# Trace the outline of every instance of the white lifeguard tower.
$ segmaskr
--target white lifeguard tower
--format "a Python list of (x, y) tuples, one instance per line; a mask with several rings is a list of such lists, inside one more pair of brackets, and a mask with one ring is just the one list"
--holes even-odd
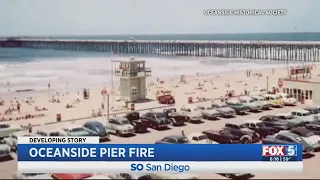
[(134, 102), (144, 100), (148, 99), (146, 97), (147, 94), (146, 89), (146, 78), (151, 75), (151, 68), (146, 68), (145, 65), (145, 61), (143, 60), (137, 60), (133, 57), (129, 57), (131, 58), (128, 60), (113, 60), (113, 63), (115, 63), (115, 76), (120, 77), (120, 99), (126, 101)]

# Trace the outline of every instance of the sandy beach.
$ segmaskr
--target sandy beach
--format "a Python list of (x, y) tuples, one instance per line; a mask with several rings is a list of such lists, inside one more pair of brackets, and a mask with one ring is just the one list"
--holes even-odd
[[(89, 88), (90, 99), (83, 99), (83, 90), (67, 92), (63, 89), (59, 91), (53, 91), (45, 93), (41, 92), (36, 96), (31, 96), (13, 98), (8, 100), (4, 100), (0, 107), (1, 119), (7, 123), (26, 125), (30, 123), (33, 125), (41, 125), (55, 121), (57, 114), (61, 114), (62, 120), (66, 120), (91, 117), (93, 111), (96, 113), (100, 112), (106, 114), (106, 107), (104, 112), (102, 109), (102, 103), (107, 107), (106, 97), (104, 101), (101, 91), (105, 88), (110, 95), (110, 113), (122, 112), (126, 111), (125, 102), (119, 101), (119, 85), (115, 83), (113, 93), (111, 87)], [(205, 74), (189, 75), (185, 76), (185, 82), (180, 82), (180, 78), (163, 78), (159, 77), (159, 83), (149, 78), (147, 87), (148, 95), (148, 99), (155, 100), (157, 91), (170, 91), (176, 100), (176, 106), (182, 106), (188, 102), (188, 97), (192, 97), (196, 102), (198, 98), (214, 99), (224, 97), (227, 92), (234, 91), (234, 95), (241, 95), (245, 93), (245, 90), (252, 91), (255, 87), (262, 88), (268, 88), (277, 87), (277, 82), (279, 77), (283, 77), (287, 74), (284, 68), (277, 69), (267, 69), (251, 70), (251, 76), (248, 78), (246, 72), (241, 71), (224, 73), (219, 75), (215, 74)], [(154, 101), (146, 103), (135, 103), (136, 109), (143, 109), (147, 107), (154, 107), (163, 106)], [(20, 104), (20, 113), (17, 109), (18, 104)], [(5, 113), (9, 108), (14, 110)], [(29, 115), (34, 117), (25, 118)], [(71, 108), (66, 108), (68, 104)], [(267, 83), (267, 75), (268, 77), (268, 86)], [(257, 75), (261, 73), (261, 77)]]
[[(44, 93), (40, 96), (19, 98), (8, 100), (3, 100), (0, 108), (2, 123), (18, 124), (25, 126), (29, 124), (38, 125), (33, 129), (42, 128), (59, 128), (66, 124), (73, 123), (77, 123), (81, 124), (86, 121), (94, 119), (106, 119), (106, 117), (96, 117), (90, 118), (93, 110), (96, 114), (100, 109), (103, 114), (107, 113), (100, 108), (104, 101), (101, 92), (104, 87), (96, 88), (92, 88), (88, 87), (90, 94), (90, 99), (84, 99), (80, 90), (75, 92), (71, 91), (66, 94), (64, 90), (48, 93)], [(277, 87), (278, 78), (287, 76), (287, 72), (285, 68), (273, 68), (269, 69), (262, 69), (250, 70), (250, 76), (248, 76), (246, 71), (239, 71), (217, 74), (205, 74), (185, 75), (185, 82), (180, 82), (180, 78), (163, 78), (159, 77), (159, 82), (152, 80), (148, 80), (148, 99), (156, 99), (156, 91), (169, 90), (176, 100), (175, 107), (179, 108), (183, 105), (188, 103), (188, 97), (192, 97), (195, 103), (198, 98), (215, 99), (225, 96), (229, 92), (233, 91), (235, 96), (244, 94), (245, 90), (250, 92), (255, 88), (267, 88)], [(221, 128), (227, 122), (231, 122), (236, 120), (249, 118), (251, 119), (258, 118), (263, 115), (278, 112), (288, 112), (290, 108), (286, 107), (284, 108), (241, 117), (239, 116), (232, 119), (222, 119), (219, 121), (208, 121), (199, 125), (192, 125), (188, 124), (187, 127), (177, 127), (167, 131), (157, 131), (151, 130), (151, 136), (140, 134), (130, 138), (131, 143), (154, 143), (158, 138), (172, 134), (179, 134), (183, 128), (186, 133), (197, 132), (212, 128), (217, 129)], [(301, 175), (256, 175), (255, 178), (289, 178), (293, 179), (306, 178), (320, 178), (320, 175), (315, 168), (319, 157), (317, 156), (313, 158), (305, 161), (305, 173)], [(114, 86), (114, 93), (110, 94), (110, 107), (104, 107), (109, 109), (111, 114), (129, 111), (124, 108), (125, 103), (118, 100), (119, 87), (116, 83)], [(16, 169), (16, 160), (0, 163), (0, 169), (1, 178), (10, 178), (12, 174)], [(151, 108), (157, 108), (166, 107), (166, 105), (160, 105), (156, 100), (144, 103), (135, 103), (136, 110), (141, 110)], [(129, 139), (112, 136), (111, 142), (106, 142), (120, 144), (127, 143)], [(218, 175), (201, 175), (202, 178), (222, 178)], [(61, 114), (62, 122), (56, 123), (57, 114)], [(320, 69), (318, 66), (313, 73), (315, 75), (320, 74)], [(112, 91), (111, 87), (105, 87), (108, 93)], [(67, 104), (72, 106), (72, 108), (66, 108)], [(70, 123), (69, 119), (74, 119)], [(83, 119), (78, 121), (76, 119)]]

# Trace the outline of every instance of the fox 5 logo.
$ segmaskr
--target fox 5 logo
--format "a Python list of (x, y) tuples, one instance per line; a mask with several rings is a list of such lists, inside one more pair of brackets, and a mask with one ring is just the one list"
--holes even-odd
[(297, 146), (293, 145), (288, 145), (290, 146), (262, 146), (262, 155), (265, 156), (296, 156), (297, 154)]

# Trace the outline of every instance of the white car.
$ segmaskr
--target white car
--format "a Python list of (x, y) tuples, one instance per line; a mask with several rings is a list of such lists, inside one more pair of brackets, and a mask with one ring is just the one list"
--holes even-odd
[(267, 94), (268, 93), (267, 89), (263, 88), (261, 88), (255, 87), (252, 92), (248, 93), (251, 95), (249, 96), (260, 95)]
[(7, 145), (12, 149), (10, 150), (17, 151), (17, 149), (18, 141), (17, 143), (18, 137), (24, 137), (37, 136), (34, 134), (32, 134), (26, 131), (18, 131), (20, 132), (16, 132), (9, 135), (10, 136), (4, 139), (4, 140)]
[(294, 116), (301, 119), (305, 122), (309, 122), (320, 119), (318, 115), (315, 115), (310, 112), (306, 110), (300, 109), (294, 109), (296, 110), (292, 110), (290, 113)]
[(180, 110), (180, 113), (185, 116), (186, 116), (188, 120), (186, 121), (191, 122), (201, 122), (202, 118), (202, 114), (197, 106), (193, 105), (183, 105)]
[(260, 102), (262, 106), (262, 109), (265, 110), (269, 110), (272, 106), (272, 105), (271, 101), (267, 100), (266, 98), (262, 96), (259, 96), (255, 95), (257, 96), (252, 96), (250, 97), (256, 101)]
[(278, 96), (283, 100), (284, 104), (288, 106), (288, 105), (290, 106), (295, 105), (297, 104), (297, 100), (289, 95), (290, 94), (282, 93), (277, 93), (276, 95)]
[(202, 114), (202, 117), (205, 119), (215, 119), (219, 117), (220, 116), (221, 116), (220, 112), (218, 111), (210, 105), (206, 104), (208, 105), (199, 105), (197, 106)]
[(0, 139), (8, 137), (13, 133), (21, 130), (21, 127), (17, 125), (13, 124), (7, 124), (1, 123), (0, 126)]
[(118, 135), (118, 136), (125, 135), (133, 134), (135, 131), (135, 130), (134, 126), (129, 123), (131, 122), (122, 117), (114, 117), (108, 120), (110, 121), (106, 123), (106, 128), (110, 134), (111, 133)]
[(250, 111), (258, 111), (262, 109), (262, 103), (259, 102), (248, 96), (242, 96), (238, 98), (240, 102), (244, 104), (250, 108)]
[(53, 178), (50, 174), (40, 173), (23, 173), (15, 172), (12, 177), (14, 179), (53, 179)]
[(1, 140), (0, 141), (0, 158), (11, 157), (11, 148), (5, 141)]
[(53, 130), (49, 129), (40, 129), (36, 131), (36, 135), (41, 136), (47, 137), (48, 136), (66, 136), (66, 135), (65, 131), (64, 133), (62, 129), (57, 129)]
[(218, 144), (218, 143), (209, 139), (208, 139), (207, 135), (206, 135), (202, 133), (192, 133), (187, 136), (187, 137), (191, 144)]

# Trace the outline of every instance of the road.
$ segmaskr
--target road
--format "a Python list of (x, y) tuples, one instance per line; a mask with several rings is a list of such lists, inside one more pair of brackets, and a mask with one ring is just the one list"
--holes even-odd
[[(242, 116), (238, 116), (234, 118), (226, 119), (221, 118), (221, 119), (216, 121), (204, 120), (204, 123), (200, 124), (188, 124), (182, 127), (173, 127), (172, 129), (160, 131), (150, 129), (150, 132), (145, 134), (138, 134), (132, 137), (123, 137), (111, 136), (111, 141), (104, 143), (115, 144), (124, 144), (128, 143), (145, 144), (151, 143), (152, 144), (157, 140), (168, 135), (180, 134), (183, 129), (186, 135), (190, 134), (188, 133), (199, 132), (209, 129), (219, 129), (223, 127), (225, 123), (237, 122), (250, 119), (257, 119), (263, 115), (274, 114), (279, 113), (288, 112), (292, 109), (303, 107), (301, 106), (298, 107), (287, 107), (265, 111), (258, 113), (251, 113), (247, 115)], [(320, 178), (320, 173), (318, 169), (320, 162), (320, 154), (315, 153), (317, 155), (309, 159), (304, 160), (304, 174), (255, 174), (254, 179), (311, 179)], [(0, 164), (0, 178), (2, 179), (7, 178), (5, 179), (11, 178), (13, 173), (16, 171), (17, 167), (16, 154), (13, 155), (13, 160), (2, 162)], [(215, 174), (201, 174), (200, 178), (220, 179), (225, 177)], [(49, 125), (45, 128), (56, 128), (72, 122), (67, 123), (55, 124)], [(89, 120), (82, 120), (75, 123), (82, 123)]]

